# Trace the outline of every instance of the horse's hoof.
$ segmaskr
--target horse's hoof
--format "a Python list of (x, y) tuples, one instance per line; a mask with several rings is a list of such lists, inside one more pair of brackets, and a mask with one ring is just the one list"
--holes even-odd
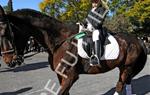
[(16, 63), (19, 67), (24, 61), (24, 58), (22, 56), (18, 56), (18, 58), (16, 59)]
[(18, 66), (22, 65), (22, 62), (18, 61), (17, 64)]
[(16, 66), (16, 63), (14, 62), (12, 62), (8, 64), (8, 67), (12, 68)]

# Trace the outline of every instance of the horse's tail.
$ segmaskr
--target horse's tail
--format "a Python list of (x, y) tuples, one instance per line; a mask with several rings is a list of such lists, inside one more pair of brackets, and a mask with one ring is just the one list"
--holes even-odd
[(146, 63), (147, 59), (147, 50), (145, 45), (143, 41), (139, 39), (139, 43), (142, 49), (141, 53), (140, 53), (139, 57), (138, 57), (136, 62), (137, 62), (134, 67), (133, 70), (134, 71), (132, 75), (132, 77), (133, 77), (139, 73), (144, 67)]

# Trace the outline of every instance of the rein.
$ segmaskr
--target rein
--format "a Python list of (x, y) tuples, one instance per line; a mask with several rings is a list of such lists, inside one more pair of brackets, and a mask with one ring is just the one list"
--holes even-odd
[(80, 33), (75, 34), (64, 40), (65, 43), (65, 41), (69, 41), (69, 42), (73, 39), (75, 38), (77, 40), (84, 37), (84, 36), (88, 34), (85, 32), (78, 32)]
[(75, 38), (77, 40), (84, 37), (84, 36), (88, 34), (85, 32), (80, 32), (78, 33), (73, 35), (64, 40), (58, 45), (57, 44), (54, 50), (58, 49), (64, 42), (71, 42), (71, 40)]

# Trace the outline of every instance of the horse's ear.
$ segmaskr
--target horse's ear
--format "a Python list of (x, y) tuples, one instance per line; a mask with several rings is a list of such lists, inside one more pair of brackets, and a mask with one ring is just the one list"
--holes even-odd
[(3, 9), (1, 5), (0, 6), (0, 18), (4, 17), (5, 15), (4, 9)]

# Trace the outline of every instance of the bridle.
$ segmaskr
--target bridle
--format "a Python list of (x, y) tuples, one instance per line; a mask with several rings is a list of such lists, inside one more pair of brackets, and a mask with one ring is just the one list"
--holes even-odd
[(13, 52), (17, 55), (16, 46), (14, 44), (14, 34), (12, 30), (11, 23), (10, 24), (8, 20), (4, 21), (1, 21), (0, 24), (5, 23), (8, 25), (8, 31), (10, 35), (10, 39), (12, 39), (8, 42), (10, 46), (11, 43), (12, 47), (12, 48), (6, 51), (2, 51), (4, 52), (1, 51), (1, 52), (2, 55), (10, 53), (14, 53)]
[(17, 65), (15, 64), (20, 65), (21, 65), (22, 62), (23, 64), (24, 59), (23, 55), (19, 55), (17, 51), (16, 47), (14, 43), (14, 32), (12, 31), (12, 27), (10, 26), (14, 26), (17, 27), (11, 23), (7, 20), (6, 21), (2, 21), (0, 22), (1, 24), (4, 23), (8, 25), (7, 28), (8, 26), (8, 30), (5, 32), (8, 32), (10, 35), (10, 41), (9, 39), (8, 44), (12, 46), (12, 48), (8, 49), (10, 50), (4, 51), (2, 52), (1, 50), (1, 55), (4, 56), (2, 55), (7, 54), (14, 53), (13, 56), (15, 56), (15, 60), (14, 58), (8, 65), (10, 67), (14, 67)]

